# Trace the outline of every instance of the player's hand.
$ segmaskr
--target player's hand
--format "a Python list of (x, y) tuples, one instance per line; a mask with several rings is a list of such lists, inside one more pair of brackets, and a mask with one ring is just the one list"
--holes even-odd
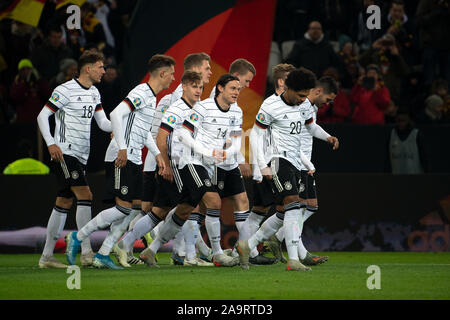
[(112, 140), (114, 138), (114, 134), (112, 131), (110, 134), (110, 139)]
[(332, 136), (328, 138), (327, 139), (328, 143), (332, 144), (333, 148), (333, 150), (335, 150), (339, 148), (339, 142), (337, 138), (333, 136)]
[(213, 158), (215, 158), (218, 163), (225, 161), (226, 157), (226, 150), (214, 149), (212, 153)]
[(227, 149), (231, 147), (232, 145), (232, 141), (229, 139), (227, 139), (224, 144), (223, 147), (223, 149)]
[(252, 172), (249, 164), (245, 163), (240, 163), (239, 166), (241, 173), (244, 178), (248, 178), (252, 177)]
[(122, 149), (118, 151), (118, 153), (117, 157), (115, 161), (115, 165), (117, 168), (121, 168), (125, 166), (127, 161), (127, 149)]
[(264, 167), (266, 168), (261, 169), (261, 175), (265, 178), (271, 180), (272, 180), (272, 170), (268, 167)]
[(61, 162), (63, 159), (63, 154), (60, 148), (55, 144), (48, 146), (48, 150), (52, 160), (57, 162)]
[(157, 165), (157, 166), (159, 169), (158, 174), (160, 174), (161, 175), (162, 173), (166, 168), (167, 167), (165, 162), (161, 154), (158, 154), (155, 158)]
[(314, 168), (313, 170), (309, 170), (307, 173), (308, 175), (313, 176), (313, 174), (314, 174), (316, 170)]

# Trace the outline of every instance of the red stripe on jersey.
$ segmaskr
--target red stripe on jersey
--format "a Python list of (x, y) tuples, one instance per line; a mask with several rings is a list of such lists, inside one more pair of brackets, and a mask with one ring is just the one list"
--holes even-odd
[(95, 109), (95, 111), (99, 111), (103, 110), (102, 104), (98, 104)]
[(169, 133), (169, 134), (172, 133), (173, 129), (173, 128), (168, 125), (164, 123), (163, 123), (160, 125), (160, 129), (162, 129)]
[(255, 124), (262, 129), (267, 129), (268, 126), (263, 124), (258, 121), (255, 121)]
[(135, 108), (132, 102), (127, 98), (126, 98), (122, 101), (126, 103), (127, 103), (129, 107), (131, 112), (133, 112)]
[(55, 108), (55, 106), (48, 102), (44, 105), (47, 107), (53, 112), (57, 112), (57, 108)]
[(189, 130), (189, 131), (194, 132), (195, 130), (194, 126), (190, 123), (186, 121), (184, 121), (183, 126), (184, 127)]
[(311, 118), (305, 121), (305, 125), (307, 125), (311, 124), (314, 120), (315, 119)]

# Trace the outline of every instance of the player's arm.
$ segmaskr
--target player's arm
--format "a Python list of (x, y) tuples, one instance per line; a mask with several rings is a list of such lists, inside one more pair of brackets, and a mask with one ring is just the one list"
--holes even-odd
[[(257, 133), (254, 125), (251, 131), (250, 136), (250, 142), (252, 153), (252, 157), (253, 175), (253, 179), (259, 182), (261, 182), (263, 178), (258, 163), (256, 154), (257, 156), (256, 144), (255, 146), (253, 145), (257, 143)], [(263, 134), (264, 136), (264, 131)]]
[(162, 160), (164, 161), (165, 165), (165, 170), (159, 171), (159, 174), (163, 176), (164, 179), (171, 181), (173, 181), (173, 174), (172, 170), (170, 166), (170, 162), (169, 158), (168, 153), (167, 139), (173, 131), (172, 127), (162, 122), (156, 138), (156, 142), (158, 147), (161, 152)]
[(310, 119), (305, 122), (306, 127), (309, 133), (313, 136), (321, 140), (327, 141), (328, 143), (332, 144), (333, 148), (333, 150), (336, 150), (339, 146), (339, 142), (337, 138), (327, 133), (320, 125), (316, 124), (316, 123), (312, 117)]
[(59, 162), (63, 159), (63, 154), (60, 148), (56, 144), (55, 140), (50, 131), (49, 117), (55, 114), (59, 109), (63, 107), (69, 102), (66, 97), (68, 96), (62, 87), (58, 86), (53, 92), (51, 97), (44, 106), (37, 118), (38, 125), (41, 133), (48, 147), (49, 153), (52, 160)]
[(315, 168), (311, 161), (307, 158), (301, 150), (300, 151), (300, 159), (301, 161), (305, 166), (308, 170), (308, 174), (311, 175), (315, 172)]
[[(252, 147), (252, 151), (255, 156), (257, 164), (261, 172), (262, 176), (272, 180), (272, 171), (267, 165), (265, 161), (264, 153), (263, 149), (264, 141), (264, 136), (266, 129), (270, 126), (272, 117), (261, 107), (256, 118), (255, 124), (252, 130), (253, 135), (252, 134), (250, 138), (250, 142)], [(252, 142), (252, 137), (254, 138)]]
[(111, 121), (107, 118), (105, 113), (101, 104), (98, 104), (95, 109), (94, 117), (96, 121), (99, 128), (103, 131), (108, 132), (112, 132), (112, 130)]
[(196, 153), (200, 154), (206, 157), (211, 157), (215, 158), (219, 162), (223, 162), (225, 159), (225, 154), (224, 150), (214, 149), (210, 149), (203, 147), (200, 143), (196, 143), (195, 139), (191, 135), (196, 131), (190, 124), (186, 119), (180, 132), (179, 141), (191, 149)]
[(123, 128), (122, 124), (123, 122), (123, 118), (133, 111), (131, 102), (126, 99), (120, 103), (110, 114), (111, 123), (112, 129), (113, 134), (119, 148), (118, 154), (115, 163), (116, 167), (120, 168), (125, 166), (127, 159), (127, 147), (125, 142)]
[(158, 166), (159, 170), (162, 171), (165, 169), (165, 164), (161, 153), (157, 145), (154, 140), (152, 135), (150, 131), (149, 131), (147, 135), (147, 138), (145, 142), (145, 145), (150, 153), (154, 156)]

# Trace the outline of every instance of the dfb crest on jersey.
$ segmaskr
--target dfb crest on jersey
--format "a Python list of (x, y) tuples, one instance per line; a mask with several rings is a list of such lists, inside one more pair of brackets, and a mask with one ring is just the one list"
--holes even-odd
[(76, 180), (77, 179), (79, 178), (79, 173), (76, 171), (72, 171), (72, 174), (71, 172), (72, 179)]
[(292, 183), (291, 185), (290, 181), (286, 181), (284, 184), (284, 188), (287, 190), (291, 190), (292, 188)]
[(126, 186), (122, 186), (120, 191), (122, 195), (126, 195), (128, 192), (128, 187)]
[(218, 186), (219, 189), (222, 190), (224, 189), (224, 181), (219, 181), (217, 186)]
[(212, 187), (210, 186), (212, 185), (210, 180), (209, 179), (205, 179), (204, 181), (206, 186), (208, 187)]
[(236, 121), (236, 118), (233, 116), (234, 117), (230, 117), (230, 126), (234, 126)]

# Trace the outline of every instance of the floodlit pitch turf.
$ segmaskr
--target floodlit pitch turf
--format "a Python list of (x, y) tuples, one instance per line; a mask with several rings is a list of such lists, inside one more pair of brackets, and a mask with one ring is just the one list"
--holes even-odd
[[(88, 268), (81, 268), (81, 290), (68, 290), (67, 279), (72, 275), (66, 273), (66, 269), (41, 269), (37, 266), (39, 254), (0, 254), (0, 299), (143, 299), (174, 300), (183, 299), (208, 300), (212, 299), (225, 300), (255, 299), (259, 300), (336, 299), (450, 299), (450, 253), (415, 253), (335, 252), (326, 252), (330, 259), (325, 264), (314, 267), (311, 272), (286, 272), (284, 263), (268, 266), (251, 266), (249, 271), (242, 270), (239, 266), (232, 268), (171, 266), (168, 253), (158, 253), (160, 268), (149, 268), (143, 265), (137, 266), (123, 270), (103, 270)], [(381, 270), (381, 290), (370, 290), (365, 286), (369, 275), (366, 270), (371, 265), (378, 265)], [(56, 258), (65, 263), (65, 255), (57, 254)]]

